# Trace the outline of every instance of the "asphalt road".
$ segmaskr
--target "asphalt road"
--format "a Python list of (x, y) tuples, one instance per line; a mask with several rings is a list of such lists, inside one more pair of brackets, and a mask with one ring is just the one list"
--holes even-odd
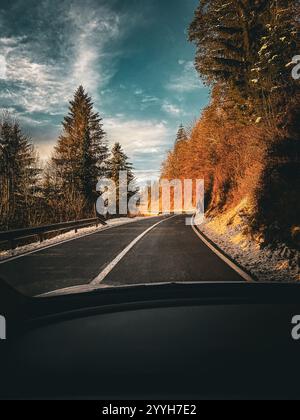
[[(81, 285), (86, 285), (100, 278), (100, 285), (105, 286), (114, 286), (163, 282), (184, 282), (245, 281), (240, 276), (203, 243), (191, 228), (185, 224), (185, 216), (177, 216), (172, 218), (162, 217), (152, 218), (112, 228), (46, 249), (0, 264), (0, 277), (21, 292), (28, 295), (37, 295), (64, 288)], [(161, 222), (136, 243), (132, 244), (134, 240), (158, 222)], [(120, 259), (115, 260), (130, 244), (134, 246)]]

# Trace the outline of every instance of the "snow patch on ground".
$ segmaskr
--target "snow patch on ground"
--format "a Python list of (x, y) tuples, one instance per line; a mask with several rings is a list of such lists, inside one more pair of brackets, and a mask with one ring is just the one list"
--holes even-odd
[(238, 207), (221, 216), (206, 219), (204, 223), (198, 227), (201, 231), (221, 248), (225, 253), (231, 257), (260, 281), (267, 282), (296, 282), (300, 281), (300, 255), (299, 251), (290, 248), (285, 244), (279, 244), (274, 248), (268, 247), (262, 248), (259, 243), (244, 234), (246, 222), (245, 217), (245, 202), (242, 202)]
[(81, 229), (76, 234), (74, 230), (57, 236), (53, 238), (46, 240), (42, 243), (36, 242), (23, 246), (18, 247), (14, 250), (0, 251), (0, 261), (4, 260), (21, 255), (38, 250), (70, 240), (75, 239), (91, 234), (95, 233), (104, 229), (108, 227), (113, 227), (120, 226), (125, 224), (137, 222), (145, 219), (147, 217), (136, 217), (134, 218), (124, 218), (112, 219), (107, 221), (107, 226), (93, 226)]

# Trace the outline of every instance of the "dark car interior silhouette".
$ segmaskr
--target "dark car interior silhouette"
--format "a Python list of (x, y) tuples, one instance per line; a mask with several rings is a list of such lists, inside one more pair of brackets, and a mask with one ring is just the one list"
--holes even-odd
[(297, 381), (300, 373), (299, 360), (300, 343), (293, 336), (293, 319), (300, 311), (299, 301), (300, 291), (297, 285), (261, 284), (172, 284), (116, 288), (75, 295), (44, 298), (28, 298), (19, 294), (1, 281), (0, 301), (9, 321), (7, 325), (7, 339), (0, 342), (1, 362), (1, 398), (16, 399), (197, 399), (299, 399)]

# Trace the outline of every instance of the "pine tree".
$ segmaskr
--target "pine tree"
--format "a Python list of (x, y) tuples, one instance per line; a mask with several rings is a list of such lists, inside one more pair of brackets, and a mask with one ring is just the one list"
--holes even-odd
[(188, 138), (186, 131), (182, 123), (179, 127), (176, 137), (175, 143), (173, 151), (169, 153), (167, 159), (163, 164), (163, 168), (162, 172), (167, 179), (171, 179), (173, 180), (178, 179), (183, 176), (182, 170), (182, 166), (184, 163), (184, 159), (183, 152), (185, 148)]
[(135, 180), (135, 176), (133, 172), (133, 166), (129, 161), (128, 157), (124, 152), (120, 143), (115, 143), (112, 149), (110, 158), (108, 161), (108, 170), (109, 178), (115, 182), (116, 187), (117, 209), (117, 213), (119, 216), (119, 201), (122, 197), (121, 198), (121, 193), (122, 185), (120, 185), (119, 176), (121, 171), (127, 171), (127, 185), (131, 184), (134, 188), (131, 189), (134, 191), (127, 191), (127, 203), (131, 197), (138, 192), (138, 188), (134, 186)]
[(235, 0), (228, 2), (221, 0), (200, 0), (200, 5), (196, 11), (194, 20), (191, 25), (189, 35), (190, 40), (196, 44), (197, 50), (195, 64), (198, 71), (207, 83), (211, 85), (219, 84), (223, 88), (224, 100), (234, 107), (238, 106), (241, 112), (251, 112), (251, 104), (247, 103), (252, 88), (251, 81), (251, 70), (256, 60), (257, 46), (257, 41), (264, 33), (263, 23), (259, 20), (261, 15), (267, 7), (269, 0)]
[(299, 17), (300, 3), (293, 0), (270, 0), (261, 17), (265, 29), (265, 33), (261, 38), (257, 40), (257, 50), (256, 61), (251, 71), (251, 81), (253, 90), (257, 92), (258, 100), (256, 106), (261, 117), (265, 117), (272, 116), (278, 118), (285, 119), (285, 115), (286, 107), (290, 104), (290, 100), (299, 88), (291, 76), (291, 66), (293, 66), (292, 58), (295, 54), (300, 43), (299, 36)]
[(177, 133), (176, 142), (174, 143), (178, 143), (182, 141), (186, 141), (187, 140), (187, 136), (184, 126), (181, 124)]
[(37, 156), (29, 138), (22, 133), (19, 123), (11, 118), (9, 114), (5, 114), (0, 125), (0, 206), (1, 224), (3, 228), (14, 228), (27, 226), (35, 221), (31, 218), (37, 198), (39, 175), (41, 171), (38, 167), (37, 160)]
[(66, 220), (65, 203), (63, 199), (63, 195), (61, 189), (61, 183), (58, 177), (57, 169), (52, 159), (50, 159), (46, 164), (43, 172), (42, 189), (42, 193), (44, 205), (44, 218), (46, 223), (57, 223), (62, 222)]
[(80, 201), (84, 201), (84, 209), (77, 208), (75, 204), (71, 205), (73, 214), (68, 217), (88, 216), (92, 211), (96, 198), (96, 185), (99, 177), (106, 175), (103, 165), (108, 156), (108, 149), (103, 128), (102, 120), (94, 110), (92, 100), (84, 90), (81, 85), (76, 92), (73, 101), (70, 102), (69, 113), (65, 118), (63, 122), (63, 132), (58, 141), (53, 159), (57, 169), (58, 176), (60, 179), (60, 188), (63, 193), (64, 199)]

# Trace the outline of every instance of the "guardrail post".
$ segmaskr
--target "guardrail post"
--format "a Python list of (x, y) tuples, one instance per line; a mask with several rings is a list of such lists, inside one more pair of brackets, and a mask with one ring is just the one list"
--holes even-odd
[(44, 235), (45, 234), (41, 233), (37, 236), (39, 236), (39, 240), (41, 244), (44, 240)]

